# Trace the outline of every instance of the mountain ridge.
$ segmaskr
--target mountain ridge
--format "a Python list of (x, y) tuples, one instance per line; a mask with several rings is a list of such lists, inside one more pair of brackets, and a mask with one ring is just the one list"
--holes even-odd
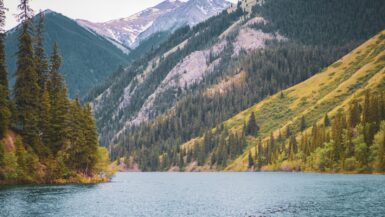
[[(127, 60), (127, 55), (125, 54), (112, 43), (104, 38), (86, 29), (79, 25), (73, 20), (59, 13), (49, 10), (41, 12), (46, 16), (44, 21), (45, 29), (44, 36), (45, 40), (44, 47), (48, 54), (51, 53), (53, 44), (56, 42), (60, 44), (61, 55), (64, 57), (62, 71), (68, 85), (70, 96), (74, 97), (78, 94), (83, 95), (101, 81), (117, 70), (119, 65), (126, 64)], [(6, 54), (7, 66), (11, 87), (14, 82), (14, 76), (16, 61), (13, 51), (17, 45), (17, 36), (20, 25), (6, 32), (5, 43), (6, 41)], [(32, 22), (36, 23), (39, 16), (35, 15)]]
[[(320, 72), (307, 80), (270, 97), (229, 119), (223, 124), (231, 130), (238, 131), (242, 129), (244, 123), (249, 115), (254, 112), (257, 120), (263, 128), (267, 125), (260, 119), (270, 113), (266, 106), (274, 107), (278, 106), (282, 94), (291, 101), (285, 103), (284, 107), (294, 110), (294, 111), (283, 117), (287, 120), (278, 119), (274, 121), (279, 124), (264, 130), (260, 136), (266, 141), (270, 138), (269, 133), (276, 137), (289, 126), (298, 126), (302, 117), (306, 117), (308, 122), (320, 124), (324, 122), (324, 115), (327, 113), (330, 119), (334, 118), (341, 110), (349, 110), (349, 103), (358, 99), (362, 100), (366, 91), (369, 90), (376, 92), (380, 92), (384, 91), (385, 73), (385, 29), (375, 36), (365, 42), (345, 56)], [(248, 169), (247, 164), (248, 152), (255, 153), (256, 151), (253, 145), (256, 139), (250, 138), (251, 144), (240, 157), (235, 160), (225, 169), (231, 171), (244, 171)], [(295, 132), (298, 142), (301, 137), (301, 132)], [(304, 132), (311, 133), (311, 126), (310, 124)]]
[[(366, 9), (363, 2), (357, 0), (353, 2), (336, 0), (322, 4), (315, 0), (302, 2), (282, 0), (268, 1), (245, 1), (191, 28), (185, 27), (178, 30), (160, 46), (135, 63), (133, 67), (127, 68), (113, 81), (95, 96), (93, 102), (103, 144), (111, 148), (112, 157), (128, 157), (125, 159), (135, 159), (141, 170), (165, 170), (180, 163), (186, 165), (193, 158), (202, 166), (207, 156), (200, 153), (210, 153), (215, 146), (208, 146), (204, 152), (199, 148), (190, 151), (180, 148), (180, 144), (204, 134), (211, 128), (266, 97), (305, 80), (329, 65), (384, 28), (385, 19), (376, 19), (385, 5), (380, 1), (375, 1), (369, 5), (371, 10)], [(209, 165), (218, 164), (223, 168), (240, 153), (240, 149), (230, 146), (231, 154), (226, 157), (217, 155)], [(232, 140), (244, 144), (243, 137), (233, 135)], [(178, 157), (187, 155), (189, 161), (178, 162)], [(220, 147), (221, 152), (227, 145), (227, 139)], [(351, 13), (364, 15), (352, 18)], [(329, 19), (337, 14), (341, 19)], [(225, 141), (218, 136), (215, 141)]]
[[(192, 26), (200, 22), (201, 22), (227, 8), (230, 4), (224, 0), (197, 0), (191, 0), (187, 1), (183, 0), (166, 0), (154, 6), (127, 17), (104, 22), (94, 23), (86, 20), (78, 19), (77, 22), (81, 25), (94, 31), (103, 36), (119, 43), (129, 49), (136, 48), (143, 41), (150, 37), (150, 36), (160, 32), (171, 32), (184, 25), (188, 25)], [(201, 8), (200, 12), (196, 12), (196, 7)], [(174, 18), (178, 16), (178, 20)]]
[(168, 13), (174, 10), (184, 4), (182, 1), (178, 0), (173, 1), (167, 0), (159, 4), (134, 14), (130, 16), (113, 20), (102, 22), (95, 23), (82, 19), (75, 20), (81, 25), (92, 30), (105, 37), (115, 41), (119, 43), (127, 48), (132, 48), (132, 46), (135, 42), (139, 34), (141, 33), (151, 26), (154, 20), (163, 14)]

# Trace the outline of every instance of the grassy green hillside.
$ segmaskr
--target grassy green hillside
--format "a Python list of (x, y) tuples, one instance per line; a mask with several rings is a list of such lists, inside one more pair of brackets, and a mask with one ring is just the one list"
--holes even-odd
[[(314, 76), (305, 81), (271, 96), (249, 108), (239, 113), (221, 124), (216, 128), (212, 129), (210, 137), (217, 138), (221, 138), (231, 144), (229, 135), (242, 135), (252, 113), (254, 113), (256, 121), (260, 128), (257, 136), (247, 136), (247, 146), (239, 157), (232, 161), (225, 163), (225, 168), (221, 165), (212, 165), (212, 168), (219, 170), (224, 169), (230, 171), (244, 171), (250, 169), (249, 162), (249, 154), (255, 160), (258, 154), (257, 145), (259, 143), (266, 147), (272, 137), (278, 140), (286, 133), (288, 128), (295, 137), (297, 141), (301, 140), (302, 135), (307, 134), (311, 134), (313, 129), (311, 127), (315, 123), (322, 125), (326, 112), (331, 120), (342, 110), (347, 110), (354, 99), (362, 99), (367, 89), (376, 92), (385, 90), (385, 31), (383, 31)], [(199, 156), (196, 150), (200, 145), (207, 143), (207, 139), (202, 136), (193, 139), (181, 146), (181, 150), (191, 150), (193, 158)], [(288, 161), (282, 162), (282, 159), (263, 167), (263, 169), (282, 169), (291, 165), (293, 162)], [(218, 146), (210, 154), (204, 166), (195, 166), (191, 170), (207, 170), (209, 162), (213, 158), (217, 158)], [(306, 128), (303, 132), (299, 132), (299, 130), (302, 118), (306, 120)], [(284, 142), (281, 152), (285, 149), (285, 142)], [(243, 145), (238, 142), (234, 142), (239, 146)], [(329, 128), (326, 132), (331, 133)]]
[[(54, 43), (58, 43), (63, 57), (62, 71), (66, 79), (70, 96), (73, 97), (78, 93), (82, 96), (86, 93), (93, 87), (104, 80), (117, 70), (119, 66), (127, 62), (127, 56), (113, 44), (102, 37), (95, 34), (78, 25), (76, 22), (60, 14), (53, 12), (45, 12), (45, 30), (44, 34), (45, 44), (45, 49), (50, 55)], [(14, 83), (14, 75), (16, 67), (16, 56), (14, 52), (16, 50), (18, 30), (13, 29), (6, 33), (6, 42), (5, 40), (7, 68), (11, 85)], [(34, 18), (35, 22), (38, 19)]]
[[(385, 31), (383, 31), (341, 59), (309, 79), (299, 84), (287, 89), (264, 100), (224, 122), (224, 126), (230, 131), (240, 132), (253, 111), (255, 115), (256, 120), (260, 127), (260, 132), (259, 136), (265, 139), (269, 138), (271, 132), (278, 137), (279, 131), (284, 132), (286, 127), (290, 125), (292, 128), (297, 129), (300, 123), (301, 118), (305, 117), (307, 123), (322, 122), (326, 112), (332, 118), (341, 109), (347, 109), (349, 102), (356, 98), (362, 97), (366, 89), (377, 90), (385, 90)], [(255, 154), (255, 145), (258, 140), (250, 136), (248, 139), (249, 145), (241, 156), (232, 162), (226, 169), (240, 171), (248, 169), (248, 155), (249, 151)]]
[[(188, 170), (191, 164), (215, 166), (219, 170), (225, 168), (242, 153), (246, 145), (246, 136), (221, 124), (226, 120), (268, 97), (307, 79), (333, 63), (385, 28), (385, 20), (382, 15), (385, 8), (384, 1), (378, 0), (368, 2), (357, 0), (333, 0), (325, 2), (314, 0), (267, 0), (244, 9), (245, 3), (236, 6), (242, 13), (223, 13), (191, 29), (181, 28), (160, 46), (144, 58), (140, 58), (129, 68), (125, 70), (100, 92), (96, 92), (94, 103), (102, 144), (111, 146), (111, 156), (115, 159), (122, 157), (133, 160), (144, 171), (166, 170), (177, 167)], [(274, 116), (274, 122), (269, 121), (261, 130), (268, 133), (281, 122), (281, 118), (286, 115), (286, 107), (282, 105)], [(181, 145), (197, 137), (203, 137), (188, 144), (193, 145), (194, 149), (180, 149)], [(303, 99), (297, 102), (307, 106), (311, 103), (310, 99)], [(217, 126), (219, 130), (213, 134), (208, 131)], [(306, 120), (308, 124), (313, 122), (311, 115)], [(261, 38), (269, 38), (273, 40), (260, 41)], [(203, 70), (205, 65), (213, 71)], [(346, 70), (356, 70), (348, 65)], [(197, 66), (202, 67), (202, 71), (196, 70)], [(292, 98), (283, 98), (289, 103)], [(325, 86), (323, 92), (327, 91), (329, 87)], [(237, 129), (244, 127), (242, 122)]]

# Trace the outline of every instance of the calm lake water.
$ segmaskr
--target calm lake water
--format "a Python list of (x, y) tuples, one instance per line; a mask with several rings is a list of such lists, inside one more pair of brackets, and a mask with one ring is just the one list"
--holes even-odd
[(0, 188), (0, 216), (8, 217), (15, 216), (66, 216), (70, 217), (83, 216), (152, 216), (156, 217), (191, 216), (313, 216), (385, 216), (385, 176), (379, 175), (335, 175), (304, 173), (118, 173), (110, 183), (91, 185), (50, 186), (33, 186)]

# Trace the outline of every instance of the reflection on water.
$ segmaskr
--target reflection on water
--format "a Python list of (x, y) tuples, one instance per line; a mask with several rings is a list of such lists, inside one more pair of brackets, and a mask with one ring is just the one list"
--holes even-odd
[(118, 173), (111, 183), (107, 183), (95, 185), (40, 186), (11, 187), (0, 188), (0, 216), (121, 216), (248, 216), (384, 216), (385, 210), (385, 176), (377, 175), (330, 175), (295, 173)]
[(50, 185), (52, 186), (31, 186), (15, 187), (17, 186), (0, 188), (0, 199), (1, 209), (0, 216), (55, 216), (56, 213), (59, 216), (66, 211), (62, 205), (64, 201), (68, 201), (77, 194), (85, 195), (96, 187), (96, 185), (78, 185), (56, 186)]

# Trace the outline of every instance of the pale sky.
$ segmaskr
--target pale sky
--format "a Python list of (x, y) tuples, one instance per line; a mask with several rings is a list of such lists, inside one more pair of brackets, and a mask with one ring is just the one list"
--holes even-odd
[[(30, 4), (36, 15), (41, 10), (50, 9), (74, 19), (84, 19), (95, 22), (102, 22), (110, 20), (129, 16), (149, 7), (153, 6), (165, 0), (31, 0)], [(19, 0), (4, 0), (4, 4), (10, 10), (7, 12), (6, 29), (7, 31), (17, 25), (17, 23), (14, 14), (18, 13), (17, 6), (19, 4)], [(239, 0), (228, 0), (231, 2), (236, 2)]]

